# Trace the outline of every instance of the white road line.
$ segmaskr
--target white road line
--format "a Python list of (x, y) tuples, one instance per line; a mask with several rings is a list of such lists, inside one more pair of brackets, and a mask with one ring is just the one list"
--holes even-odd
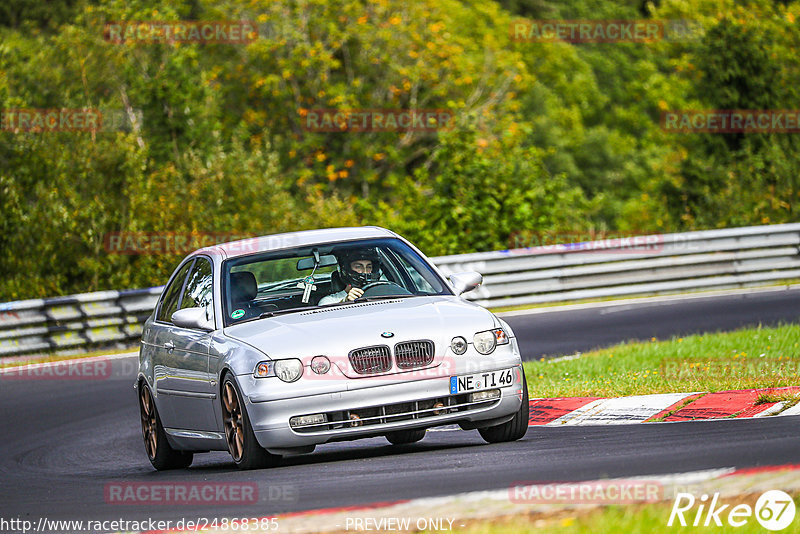
[(784, 402), (779, 402), (767, 409), (752, 416), (754, 418), (764, 417), (772, 415), (780, 411), (786, 403)]
[(138, 352), (131, 352), (105, 356), (98, 356), (83, 358), (78, 358), (52, 361), (28, 364), (10, 367), (0, 368), (0, 374), (43, 368), (55, 367), (57, 366), (77, 364), (86, 362), (105, 361), (138, 357)]
[(780, 413), (779, 415), (783, 416), (784, 415), (800, 415), (800, 403), (799, 403), (794, 406)]

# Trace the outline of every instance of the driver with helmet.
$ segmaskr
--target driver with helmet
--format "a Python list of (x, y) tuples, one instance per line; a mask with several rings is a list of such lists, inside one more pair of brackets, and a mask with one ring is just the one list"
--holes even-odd
[[(376, 249), (363, 247), (355, 249), (343, 249), (333, 252), (337, 259), (339, 269), (331, 274), (331, 282), (335, 292), (320, 299), (319, 305), (329, 304), (355, 300), (363, 295), (365, 286), (380, 279), (380, 259)], [(337, 288), (343, 288), (337, 292)]]

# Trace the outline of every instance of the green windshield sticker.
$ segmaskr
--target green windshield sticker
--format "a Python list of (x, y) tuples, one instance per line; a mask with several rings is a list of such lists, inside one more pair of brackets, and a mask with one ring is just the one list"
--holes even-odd
[(238, 319), (244, 316), (246, 312), (242, 309), (237, 309), (231, 313), (231, 318), (234, 319)]

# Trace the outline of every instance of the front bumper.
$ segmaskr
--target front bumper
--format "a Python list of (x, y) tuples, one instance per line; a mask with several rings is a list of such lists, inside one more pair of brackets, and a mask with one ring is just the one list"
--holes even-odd
[[(360, 379), (358, 389), (343, 388), (339, 391), (313, 394), (258, 402), (259, 395), (246, 396), (247, 411), (257, 440), (263, 448), (275, 450), (307, 447), (332, 441), (345, 440), (384, 435), (390, 431), (433, 427), (441, 425), (459, 423), (472, 427), (480, 426), (480, 421), (491, 421), (496, 424), (512, 417), (519, 410), (522, 399), (522, 368), (518, 358), (511, 361), (495, 361), (491, 367), (484, 367), (481, 371), (514, 368), (512, 384), (500, 388), (500, 398), (479, 402), (470, 402), (468, 393), (454, 395), (450, 394), (450, 376), (389, 383), (377, 377), (373, 379)], [(316, 426), (312, 428), (292, 428), (289, 422), (292, 417), (319, 413), (332, 414), (348, 414), (339, 422)], [(354, 413), (360, 415), (363, 420), (354, 422), (346, 416)]]

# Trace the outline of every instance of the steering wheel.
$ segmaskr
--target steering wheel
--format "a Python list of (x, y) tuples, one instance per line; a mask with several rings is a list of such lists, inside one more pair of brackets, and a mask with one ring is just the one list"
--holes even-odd
[[(391, 295), (407, 295), (411, 293), (400, 285), (390, 281), (380, 280), (366, 284), (362, 289), (364, 292), (362, 296)], [(385, 285), (393, 286), (390, 291), (385, 292), (377, 291), (370, 291), (374, 288), (381, 286), (387, 286)]]
[(393, 284), (393, 282), (391, 282), (383, 280), (378, 280), (380, 281), (371, 282), (367, 284), (361, 288), (362, 290), (367, 291), (367, 290), (377, 286), (384, 285)]

